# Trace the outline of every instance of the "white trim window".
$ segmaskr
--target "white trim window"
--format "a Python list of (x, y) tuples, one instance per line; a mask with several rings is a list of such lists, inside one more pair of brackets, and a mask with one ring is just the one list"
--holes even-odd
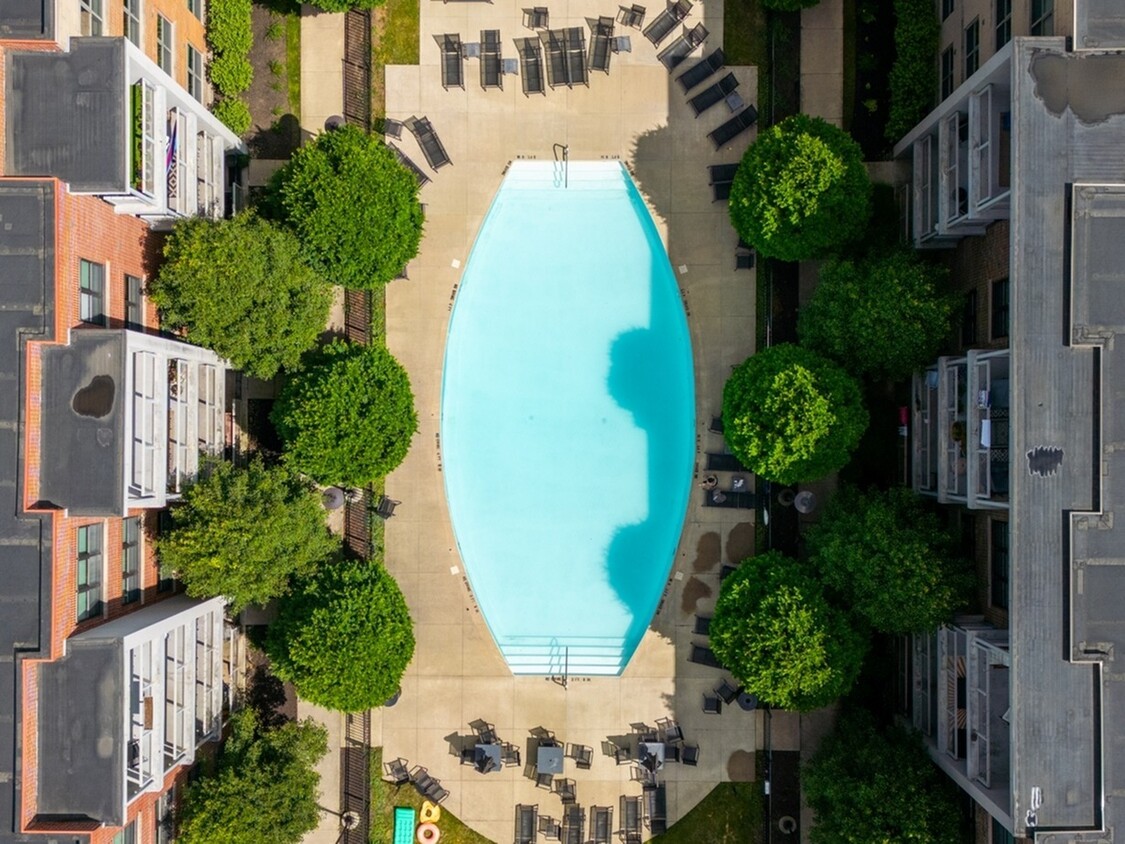
[(190, 44), (187, 44), (186, 51), (187, 87), (190, 94), (198, 101), (203, 102), (204, 82), (203, 55)]
[(143, 17), (142, 0), (123, 0), (123, 31), (126, 38), (139, 48), (142, 47), (143, 31)]
[(103, 552), (103, 525), (98, 523), (79, 527), (76, 531), (77, 570), (76, 575), (76, 599), (77, 621), (81, 622), (102, 615)]
[(82, 36), (100, 36), (104, 34), (104, 0), (80, 0), (79, 6), (80, 10), (81, 32)]
[(174, 24), (162, 15), (157, 15), (156, 31), (157, 35), (157, 50), (158, 64), (165, 73), (174, 78)]

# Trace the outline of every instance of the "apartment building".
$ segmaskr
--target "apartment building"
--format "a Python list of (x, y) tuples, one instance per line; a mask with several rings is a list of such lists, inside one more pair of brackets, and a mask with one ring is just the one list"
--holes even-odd
[(927, 738), (935, 762), (976, 802), (978, 841), (1106, 841), (1123, 831), (1125, 811), (1120, 798), (1125, 781), (1125, 687), (1114, 660), (1125, 618), (1125, 534), (1115, 526), (1114, 512), (1125, 503), (1125, 467), (1116, 466), (1125, 416), (1117, 369), (1125, 364), (1117, 345), (1125, 329), (1121, 283), (1125, 265), (1125, 102), (1117, 92), (1125, 75), (1125, 35), (1119, 2), (1086, 0), (1056, 6), (1036, 0), (1008, 3), (937, 2), (944, 20), (942, 54), (981, 44), (971, 27), (997, 36), (973, 61), (954, 63), (952, 84), (943, 70), (941, 104), (897, 144), (894, 155), (912, 165), (910, 229), (916, 248), (945, 249), (954, 282), (964, 299), (960, 337), (913, 385), (912, 480), (915, 490), (947, 506), (979, 568), (978, 612), (927, 636), (917, 636), (902, 653), (904, 712)]

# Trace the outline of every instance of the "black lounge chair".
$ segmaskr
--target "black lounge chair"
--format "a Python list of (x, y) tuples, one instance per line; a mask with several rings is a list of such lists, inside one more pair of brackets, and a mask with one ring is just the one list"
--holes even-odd
[(712, 141), (717, 151), (743, 132), (751, 128), (757, 121), (757, 110), (753, 105), (749, 105), (730, 119), (707, 135)]
[(696, 615), (693, 629), (693, 633), (697, 635), (701, 635), (705, 636), (709, 635), (709, 628), (711, 620), (711, 616), (704, 616)]
[(427, 118), (412, 117), (403, 123), (411, 133), (416, 137), (431, 168), (435, 170), (452, 163), (435, 131)]
[(691, 52), (704, 43), (709, 34), (705, 26), (701, 23), (689, 30), (685, 29), (684, 34), (658, 54), (658, 58), (671, 73), (678, 65), (682, 63)]
[(395, 785), (402, 785), (410, 781), (410, 775), (406, 765), (406, 760), (402, 758), (398, 758), (384, 763), (384, 779), (389, 782)]
[(725, 201), (729, 200), (733, 182), (712, 183), (713, 202)]
[(586, 54), (585, 33), (581, 27), (571, 27), (566, 30), (566, 56), (568, 85), (580, 84), (587, 85), (589, 84), (586, 66)]
[(749, 472), (750, 470), (743, 466), (735, 455), (724, 452), (719, 453), (706, 453), (706, 469), (712, 471), (726, 471)]
[(642, 27), (646, 11), (646, 7), (634, 4), (630, 7), (620, 6), (617, 18), (618, 22), (627, 27), (638, 28)]
[(708, 507), (731, 509), (754, 509), (756, 505), (756, 494), (749, 492), (740, 492), (725, 490), (714, 489), (705, 491), (703, 506)]
[(619, 800), (619, 810), (621, 822), (620, 832), (624, 844), (641, 844), (641, 802), (639, 797), (622, 795)]
[(654, 836), (666, 832), (666, 787), (662, 784), (645, 792), (646, 823)]
[(563, 804), (574, 803), (576, 798), (575, 781), (567, 778), (562, 778), (553, 782), (552, 791), (559, 796)]
[(590, 71), (598, 70), (609, 74), (614, 26), (613, 18), (604, 16), (595, 21), (588, 19), (592, 35), (590, 43), (588, 59), (588, 67)]
[[(398, 160), (402, 165), (415, 174), (419, 188), (420, 188), (432, 181), (427, 174), (400, 149), (396, 146), (392, 144), (388, 144)], [(393, 506), (390, 511), (393, 512)]]
[(729, 705), (737, 698), (741, 690), (740, 688), (733, 685), (725, 676), (718, 687), (714, 690), (715, 694), (723, 700), (723, 702)]
[(447, 90), (452, 87), (464, 88), (463, 60), (464, 58), (462, 45), (459, 34), (444, 34), (435, 37), (441, 51), (441, 75), (443, 88)]
[(546, 94), (543, 75), (543, 63), (542, 48), (539, 42), (533, 38), (524, 38), (516, 40), (521, 69), (521, 84), (523, 92), (527, 97), (534, 93), (539, 94)]
[(755, 265), (755, 252), (752, 250), (741, 250), (736, 253), (736, 259), (735, 270), (746, 270), (753, 269)]
[(676, 763), (680, 763), (681, 747), (679, 744), (669, 744), (665, 746), (665, 763), (675, 762)]
[(519, 748), (512, 744), (506, 742), (502, 744), (502, 761), (505, 766), (519, 766), (521, 763), (521, 756)]
[(644, 36), (656, 47), (670, 34), (677, 24), (686, 19), (692, 7), (690, 0), (676, 0), (658, 15), (643, 31)]
[(699, 748), (695, 745), (685, 745), (682, 750), (681, 759), (682, 764), (693, 766), (697, 766), (699, 757)]
[(592, 747), (567, 743), (566, 748), (565, 755), (574, 760), (577, 768), (582, 769), (590, 769), (592, 762)]
[(681, 86), (685, 94), (690, 90), (703, 82), (725, 65), (725, 54), (722, 48), (717, 48), (711, 53), (694, 64), (678, 77), (677, 81)]
[(613, 831), (613, 808), (593, 806), (591, 811), (592, 815), (590, 825), (590, 836), (592, 844), (610, 844)]
[(725, 431), (725, 427), (721, 416), (715, 416), (711, 418), (708, 430), (712, 433), (722, 435)]
[(548, 84), (553, 88), (563, 85), (570, 85), (567, 66), (566, 43), (566, 30), (551, 30), (540, 34), (540, 38), (546, 51), (547, 73)]
[(480, 82), (483, 89), (498, 88), (502, 89), (502, 59), (499, 30), (481, 30)]
[(549, 11), (547, 7), (523, 8), (523, 24), (526, 28), (533, 29), (543, 29), (548, 27), (549, 23)]
[(477, 751), (474, 745), (460, 749), (460, 764), (475, 766), (477, 762)]
[(439, 804), (449, 797), (450, 792), (442, 787), (438, 781), (434, 780), (430, 788), (425, 791), (422, 795), (433, 803)]
[(553, 774), (549, 773), (538, 773), (536, 777), (536, 787), (548, 790), (552, 790)]
[(630, 770), (630, 782), (640, 782), (643, 788), (655, 787), (656, 781), (656, 775), (654, 771), (642, 764), (638, 764), (633, 766)]
[(544, 834), (547, 839), (554, 840), (561, 840), (561, 824), (550, 816), (540, 816), (538, 823), (539, 832)]
[(739, 82), (733, 73), (728, 73), (721, 79), (690, 99), (689, 104), (697, 118), (707, 110), (723, 100), (739, 86)]
[(703, 646), (692, 644), (689, 656), (689, 661), (694, 663), (722, 669), (724, 668), (710, 648)]
[(702, 707), (705, 714), (721, 714), (722, 708), (722, 701), (718, 696), (714, 695), (704, 694)]
[(535, 844), (537, 837), (538, 807), (534, 805), (525, 805), (521, 804), (516, 806), (515, 813), (515, 844)]
[[(715, 184), (732, 181), (737, 173), (739, 162), (730, 164), (712, 165), (708, 166), (710, 184)], [(721, 417), (715, 417), (719, 422), (719, 428), (715, 433), (723, 433), (722, 426)]]
[(566, 844), (584, 844), (585, 840), (584, 832), (585, 826), (585, 812), (580, 806), (570, 805), (565, 808), (562, 824), (562, 841)]

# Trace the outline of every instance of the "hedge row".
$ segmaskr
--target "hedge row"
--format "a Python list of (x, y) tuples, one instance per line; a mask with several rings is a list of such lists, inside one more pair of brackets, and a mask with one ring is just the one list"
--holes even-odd
[(253, 44), (252, 23), (252, 0), (212, 0), (208, 5), (207, 36), (211, 54), (208, 70), (209, 78), (219, 97), (212, 107), (212, 112), (233, 131), (241, 135), (250, 127), (251, 120), (248, 106), (239, 96), (249, 88), (253, 78), (253, 69), (249, 59), (249, 54)]
[(910, 130), (932, 109), (937, 88), (937, 57), (940, 33), (940, 25), (932, 0), (895, 0), (896, 27), (895, 32), (896, 58), (889, 77), (890, 95), (889, 117), (885, 130), (886, 138), (894, 143)]

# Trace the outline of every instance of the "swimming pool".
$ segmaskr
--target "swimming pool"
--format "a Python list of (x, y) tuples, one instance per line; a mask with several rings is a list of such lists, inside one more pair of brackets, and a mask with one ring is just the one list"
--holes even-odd
[(443, 375), (441, 441), (447, 499), (462, 560), (484, 619), (514, 673), (587, 675), (621, 673), (658, 606), (682, 530), (694, 462), (694, 385), (690, 337), (677, 283), (653, 221), (627, 172), (618, 162), (570, 162), (567, 189), (559, 165), (552, 162), (513, 162), (483, 223), (461, 279), (449, 327)]

